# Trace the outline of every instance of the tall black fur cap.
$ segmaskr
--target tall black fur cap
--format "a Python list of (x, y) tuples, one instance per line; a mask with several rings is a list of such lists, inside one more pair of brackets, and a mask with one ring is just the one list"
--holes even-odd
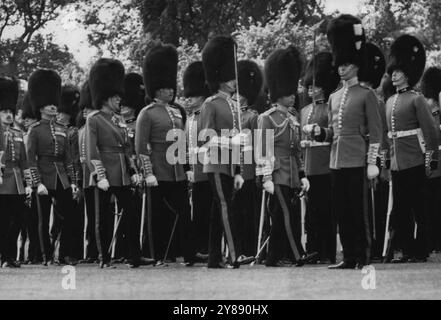
[(140, 74), (136, 73), (129, 73), (125, 75), (124, 84), (124, 95), (120, 105), (129, 107), (135, 110), (136, 116), (145, 105), (145, 88), (143, 78)]
[(155, 99), (155, 94), (157, 90), (166, 88), (173, 89), (176, 95), (176, 88), (178, 64), (178, 54), (176, 48), (172, 45), (168, 44), (164, 45), (160, 44), (148, 50), (143, 63), (143, 74), (146, 93), (151, 100)]
[(357, 65), (360, 69), (366, 62), (366, 47), (365, 49), (366, 39), (365, 32), (362, 26), (360, 19), (348, 14), (344, 14), (330, 21), (328, 26), (327, 33), (328, 40), (331, 46), (335, 66), (337, 67), (348, 63)]
[(37, 119), (37, 117), (33, 110), (30, 100), (29, 92), (25, 92), (21, 108), (22, 110), (22, 119), (27, 119), (25, 118), (33, 119)]
[(270, 54), (267, 59), (265, 65), (265, 72), (266, 84), (268, 87), (271, 101), (276, 102), (279, 98), (297, 93), (300, 74), (302, 70), (302, 60), (299, 51), (294, 46), (290, 46), (284, 49), (277, 49)]
[(100, 58), (92, 67), (89, 76), (89, 84), (92, 101), (95, 109), (101, 109), (104, 102), (109, 98), (116, 96), (122, 97), (124, 93), (124, 80), (125, 70), (123, 65), (119, 60), (106, 58)]
[(246, 98), (249, 106), (253, 106), (258, 96), (262, 89), (263, 83), (263, 77), (262, 72), (260, 68), (254, 61), (248, 60), (242, 60), (238, 62), (238, 82), (239, 94)]
[(80, 91), (76, 86), (70, 85), (66, 85), (62, 87), (60, 104), (58, 107), (58, 112), (62, 112), (70, 115), (73, 117), (75, 117), (79, 110), (80, 92)]
[(401, 70), (407, 76), (409, 84), (412, 87), (417, 84), (423, 74), (426, 62), (426, 53), (423, 44), (415, 37), (411, 35), (405, 34), (396, 39), (391, 46), (388, 66), (387, 71), (391, 76), (394, 70)]
[(441, 69), (437, 67), (431, 67), (426, 70), (421, 79), (421, 91), (426, 98), (435, 100), (435, 101), (439, 102), (439, 95), (441, 91)]
[(210, 90), (213, 94), (218, 91), (220, 83), (228, 82), (235, 79), (235, 67), (236, 59), (234, 51), (237, 46), (233, 38), (229, 36), (216, 36), (209, 40), (204, 47), (202, 53), (202, 60), (205, 74), (205, 78)]
[(367, 58), (366, 63), (359, 71), (359, 80), (370, 83), (374, 89), (379, 87), (383, 76), (386, 71), (386, 61), (383, 53), (379, 47), (371, 43), (367, 43), (366, 46)]
[(10, 110), (15, 113), (19, 92), (19, 84), (17, 80), (10, 78), (0, 77), (0, 110)]
[(303, 82), (303, 86), (307, 88), (313, 85), (313, 78), (315, 73), (315, 86), (323, 89), (325, 96), (326, 100), (332, 92), (336, 89), (340, 81), (340, 78), (336, 69), (333, 64), (333, 58), (331, 52), (325, 51), (321, 52), (317, 53), (315, 57), (311, 60), (309, 62), (306, 68), (305, 74)]
[(39, 119), (40, 115), (40, 109), (46, 106), (50, 105), (59, 106), (61, 97), (61, 79), (57, 72), (50, 70), (44, 69), (40, 69), (33, 72), (30, 76), (28, 82), (28, 92), (31, 105), (34, 113)]
[(183, 75), (183, 79), (184, 95), (186, 97), (199, 97), (197, 96), (208, 97), (209, 95), (209, 90), (205, 78), (204, 70), (202, 61), (195, 61), (190, 64), (186, 69)]
[(88, 109), (94, 109), (91, 96), (89, 82), (90, 81), (86, 80), (81, 87), (80, 91), (80, 95), (79, 106), (81, 110)]

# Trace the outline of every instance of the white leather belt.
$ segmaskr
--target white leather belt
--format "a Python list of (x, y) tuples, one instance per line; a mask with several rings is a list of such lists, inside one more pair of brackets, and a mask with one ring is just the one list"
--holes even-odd
[(321, 142), (306, 140), (302, 140), (301, 143), (300, 142), (302, 148), (311, 147), (329, 146), (331, 144), (328, 142)]
[(421, 129), (419, 128), (417, 129), (408, 130), (402, 131), (397, 131), (393, 132), (389, 131), (388, 133), (388, 137), (391, 139), (396, 138), (400, 138), (414, 135), (418, 135), (421, 131)]

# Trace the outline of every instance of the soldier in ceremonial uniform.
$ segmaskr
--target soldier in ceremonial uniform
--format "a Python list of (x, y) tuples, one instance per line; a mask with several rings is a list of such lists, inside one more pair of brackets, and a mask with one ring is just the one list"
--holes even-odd
[[(378, 89), (385, 74), (386, 70), (386, 60), (380, 48), (371, 43), (366, 43), (367, 62), (362, 68), (359, 73), (359, 79), (362, 84), (374, 90), (377, 95), (379, 110), (382, 122), (382, 141), (380, 147), (377, 163), (380, 169), (380, 174), (378, 178), (373, 180), (369, 188), (374, 188), (374, 199), (369, 191), (369, 201), (368, 201), (370, 218), (372, 238), (372, 259), (381, 261), (385, 232), (384, 234), (387, 216), (390, 173), (389, 166), (390, 161), (389, 148), (387, 134), (387, 127), (385, 103), (384, 98), (379, 95)], [(374, 200), (374, 208), (372, 208), (372, 200)], [(375, 221), (375, 230), (373, 225)], [(375, 217), (371, 216), (375, 213)]]
[[(285, 49), (276, 49), (267, 59), (265, 65), (265, 74), (273, 107), (259, 116), (258, 123), (258, 129), (262, 131), (257, 136), (256, 165), (256, 174), (263, 176), (263, 189), (270, 194), (269, 205), (269, 211), (272, 219), (272, 223), (269, 238), (269, 247), (265, 265), (269, 267), (278, 267), (283, 265), (280, 261), (283, 257), (283, 251), (284, 243), (288, 243), (298, 267), (313, 258), (313, 256), (305, 257), (305, 253), (301, 243), (301, 236), (299, 228), (299, 210), (295, 210), (293, 203), (297, 193), (301, 190), (305, 191), (309, 190), (309, 181), (305, 176), (300, 144), (301, 134), (299, 115), (290, 113), (289, 109), (295, 105), (295, 100), (302, 63), (299, 51), (294, 46), (290, 46)], [(269, 132), (273, 132), (272, 140)]]
[[(410, 35), (402, 35), (391, 45), (390, 58), (387, 70), (397, 91), (395, 95), (389, 98), (386, 104), (386, 114), (389, 133), (388, 134), (390, 146), (393, 195), (393, 206), (390, 219), (392, 228), (395, 232), (397, 242), (395, 242), (403, 251), (403, 256), (391, 262), (426, 261), (428, 252), (427, 243), (427, 226), (424, 194), (427, 178), (437, 167), (438, 160), (439, 128), (435, 123), (429, 106), (423, 96), (412, 90), (420, 79), (424, 70), (426, 59), (425, 49), (418, 39)], [(415, 221), (417, 226), (417, 238), (414, 240)]]
[(72, 257), (73, 217), (73, 188), (76, 190), (73, 165), (67, 133), (69, 129), (56, 121), (57, 109), (60, 103), (61, 89), (61, 80), (58, 74), (51, 70), (39, 69), (32, 74), (29, 79), (29, 97), (34, 112), (40, 120), (32, 125), (29, 133), (27, 150), (29, 167), (31, 171), (32, 183), (36, 189), (37, 195), (36, 200), (39, 219), (39, 236), (44, 266), (52, 259), (53, 249), (50, 245), (49, 236), (49, 223), (51, 203), (51, 197), (55, 198), (57, 204), (58, 214), (62, 216), (60, 246), (64, 247), (64, 263), (69, 264), (76, 264), (76, 260)]
[(209, 91), (205, 79), (202, 61), (195, 61), (188, 66), (184, 73), (183, 78), (184, 96), (186, 99), (186, 109), (188, 113), (188, 118), (186, 124), (186, 135), (188, 143), (188, 158), (191, 170), (186, 172), (188, 180), (191, 184), (191, 196), (193, 215), (193, 219), (195, 226), (196, 253), (205, 255), (208, 254), (209, 232), (209, 223), (210, 211), (212, 203), (212, 196), (211, 189), (207, 174), (203, 172), (203, 157), (205, 152), (201, 141), (198, 141), (198, 135), (201, 130), (201, 112), (202, 104), (209, 95)]
[(21, 130), (13, 127), (14, 117), (18, 95), (18, 81), (8, 78), (0, 78), (0, 117), (2, 133), (1, 137), (4, 148), (4, 152), (0, 158), (0, 166), (3, 172), (3, 182), (0, 186), (0, 203), (1, 211), (0, 218), (0, 245), (1, 265), (3, 268), (10, 267), (20, 267), (20, 264), (15, 261), (17, 250), (17, 238), (21, 223), (25, 197), (25, 193), (30, 196), (31, 192), (30, 185), (24, 186), (24, 172), (28, 171), (26, 153)]
[(188, 267), (195, 263), (195, 247), (188, 193), (186, 177), (185, 172), (189, 170), (183, 166), (186, 161), (186, 154), (176, 154), (171, 146), (176, 142), (185, 142), (185, 113), (173, 103), (176, 93), (178, 55), (175, 47), (171, 45), (159, 45), (154, 47), (147, 52), (143, 65), (144, 81), (147, 95), (153, 102), (142, 110), (138, 116), (135, 137), (136, 152), (141, 164), (141, 168), (147, 187), (151, 188), (153, 229), (155, 253), (158, 260), (163, 260), (169, 243), (175, 238), (174, 226), (177, 222), (183, 236), (183, 250), (184, 262)]
[(244, 183), (241, 189), (234, 193), (233, 208), (237, 223), (238, 241), (238, 259), (241, 264), (249, 263), (253, 261), (256, 254), (256, 249), (258, 236), (260, 205), (260, 199), (256, 184), (255, 165), (253, 147), (253, 135), (254, 131), (257, 127), (258, 114), (255, 108), (255, 104), (258, 97), (261, 92), (263, 83), (263, 76), (260, 67), (254, 62), (250, 60), (243, 60), (238, 62), (238, 90), (241, 109), (241, 114), (242, 128), (250, 138), (247, 144), (243, 148), (241, 170)]
[[(427, 207), (428, 211), (426, 216), (428, 225), (429, 251), (440, 252), (441, 250), (441, 199), (439, 195), (441, 194), (441, 165), (438, 165), (437, 169), (433, 171), (428, 180), (427, 185), (426, 200), (423, 202), (427, 203)], [(438, 150), (441, 150), (441, 127), (440, 118), (441, 69), (437, 67), (430, 67), (425, 72), (421, 80), (421, 90), (431, 108), (432, 115), (439, 130), (439, 145)], [(441, 152), (438, 152), (438, 161), (440, 161)]]
[[(208, 148), (204, 165), (203, 172), (207, 173), (213, 196), (213, 202), (210, 219), (208, 268), (239, 268), (239, 264), (236, 247), (237, 235), (235, 230), (232, 203), (233, 189), (238, 190), (242, 187), (244, 181), (240, 171), (239, 161), (233, 161), (232, 145), (233, 140), (240, 135), (240, 120), (238, 106), (231, 96), (236, 90), (236, 80), (235, 67), (236, 61), (235, 52), (236, 44), (232, 38), (227, 36), (216, 36), (208, 41), (202, 52), (202, 59), (206, 80), (213, 95), (204, 102), (201, 113), (201, 138), (208, 140), (204, 146)], [(221, 246), (222, 230), (229, 250), (229, 264), (222, 265), (222, 257)]]
[[(301, 144), (303, 152), (305, 167), (305, 173), (311, 185), (308, 195), (307, 204), (307, 216), (304, 221), (307, 221), (307, 252), (319, 252), (318, 262), (322, 263), (335, 263), (336, 251), (336, 225), (331, 203), (331, 176), (329, 167), (330, 153), (331, 146), (329, 142), (316, 142), (308, 135), (303, 132)], [(309, 63), (307, 67), (303, 83), (308, 92), (309, 96), (313, 102), (301, 110), (301, 127), (311, 124), (316, 124), (322, 127), (328, 127), (328, 106), (327, 102), (332, 91), (336, 89), (339, 82), (338, 74), (335, 68), (333, 67), (332, 56), (331, 52), (320, 52)]]
[(370, 263), (371, 237), (368, 213), (365, 207), (367, 199), (367, 185), (366, 176), (370, 181), (378, 176), (377, 158), (382, 137), (382, 125), (377, 98), (374, 91), (358, 81), (358, 71), (366, 62), (365, 35), (360, 19), (350, 15), (341, 15), (330, 22), (327, 33), (332, 49), (335, 65), (343, 82), (343, 86), (330, 95), (328, 106), (329, 112), (328, 127), (321, 127), (317, 125), (310, 125), (305, 131), (310, 132), (315, 140), (321, 142), (331, 142), (330, 165), (333, 183), (333, 196), (332, 201), (337, 217), (340, 238), (343, 248), (344, 257), (343, 261), (336, 265), (329, 266), (330, 269), (348, 269), (361, 268), (365, 265)]
[(130, 160), (131, 154), (131, 148), (129, 134), (126, 126), (119, 116), (121, 99), (123, 95), (124, 67), (119, 60), (102, 58), (95, 63), (90, 71), (89, 80), (90, 91), (93, 105), (96, 109), (87, 116), (85, 134), (85, 141), (86, 159), (99, 192), (95, 192), (95, 205), (99, 201), (99, 212), (95, 212), (95, 225), (97, 245), (101, 268), (111, 267), (108, 251), (111, 240), (108, 236), (112, 227), (110, 214), (108, 210), (112, 193), (116, 196), (118, 203), (127, 219), (129, 255), (128, 259), (130, 268), (139, 268), (140, 262), (139, 224), (136, 209), (133, 203), (133, 196), (130, 186), (139, 184), (139, 178)]
[[(87, 220), (86, 233), (87, 247), (85, 260), (80, 262), (91, 263), (98, 261), (98, 256), (97, 243), (95, 235), (95, 222), (96, 218), (95, 213), (95, 196), (94, 192), (95, 184), (89, 167), (87, 163), (86, 147), (85, 142), (85, 126), (87, 117), (94, 109), (92, 102), (88, 80), (87, 79), (81, 87), (79, 104), (80, 112), (77, 117), (78, 137), (79, 158), (81, 167), (79, 178), (79, 186), (84, 194), (84, 199), (85, 203)], [(103, 211), (103, 216), (106, 215)]]
[[(81, 202), (79, 189), (80, 185), (80, 176), (81, 168), (79, 156), (78, 129), (75, 123), (79, 109), (80, 92), (77, 87), (70, 85), (62, 86), (61, 99), (60, 104), (58, 107), (57, 121), (67, 127), (67, 137), (69, 145), (69, 149), (73, 167), (72, 184), (74, 200), (72, 209), (74, 213), (72, 222), (73, 234), (72, 242), (73, 246), (73, 254), (76, 259), (82, 258), (83, 240), (82, 226), (84, 221), (82, 213), (83, 211), (83, 207)], [(63, 255), (63, 247), (60, 248), (61, 255)]]

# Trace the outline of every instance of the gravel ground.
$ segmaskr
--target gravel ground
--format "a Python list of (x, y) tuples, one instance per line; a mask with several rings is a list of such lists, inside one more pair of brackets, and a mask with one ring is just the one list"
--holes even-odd
[[(262, 266), (243, 266), (239, 269), (229, 270), (208, 269), (202, 266), (185, 267), (177, 263), (162, 267), (145, 266), (138, 269), (130, 269), (124, 265), (117, 265), (116, 269), (100, 269), (95, 265), (79, 265), (75, 267), (75, 290), (63, 290), (63, 283), (74, 284), (67, 281), (62, 267), (23, 266), (19, 269), (0, 269), (0, 299), (89, 299), (148, 299), (154, 300), (199, 299), (209, 300), (216, 299), (244, 299), (248, 300), (261, 299), (383, 299), (441, 299), (441, 255), (436, 257), (432, 257), (428, 263), (395, 265), (389, 264), (373, 264), (375, 271), (375, 277), (371, 270), (364, 274), (361, 270), (328, 270), (326, 266), (318, 265), (299, 268), (294, 267), (280, 268), (266, 268)], [(372, 285), (375, 278), (375, 289), (366, 290), (363, 286)]]

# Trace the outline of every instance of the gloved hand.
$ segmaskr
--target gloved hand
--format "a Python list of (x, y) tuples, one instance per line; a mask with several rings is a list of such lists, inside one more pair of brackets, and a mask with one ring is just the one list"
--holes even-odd
[(375, 179), (379, 174), (379, 169), (376, 165), (372, 164), (368, 164), (367, 171), (367, 178), (370, 180)]
[(305, 134), (309, 135), (313, 132), (314, 128), (317, 125), (315, 124), (308, 124), (304, 126), (303, 127), (302, 129)]
[(236, 190), (240, 190), (242, 187), (244, 183), (244, 181), (243, 177), (239, 174), (238, 174), (234, 176), (234, 189)]
[(79, 190), (76, 184), (71, 184), (72, 194), (72, 196), (74, 200), (78, 199), (79, 194)]
[(104, 191), (108, 191), (108, 190), (110, 187), (109, 181), (107, 179), (103, 179), (99, 181), (98, 181), (97, 185), (100, 190)]
[(0, 185), (4, 184), (3, 183), (3, 179), (1, 175), (0, 177)]
[(310, 188), (310, 184), (309, 180), (305, 177), (301, 179), (301, 187), (303, 191), (304, 192), (308, 192)]
[(40, 183), (37, 188), (37, 194), (40, 195), (48, 195), (48, 191), (46, 187), (41, 183)]
[(425, 166), (426, 176), (428, 177), (431, 175), (432, 171), (436, 170), (438, 167), (438, 159), (435, 157), (434, 156), (432, 151), (428, 151), (425, 155)]
[(153, 187), (158, 186), (158, 182), (155, 176), (154, 175), (150, 175), (145, 178), (146, 186), (149, 187)]
[(140, 184), (142, 179), (140, 178), (139, 174), (133, 174), (131, 177), (131, 181), (132, 185), (136, 186)]
[(267, 181), (263, 184), (263, 186), (264, 190), (270, 194), (274, 194), (274, 185), (273, 181), (269, 180)]
[(186, 173), (187, 179), (190, 183), (194, 183), (194, 172), (192, 171), (187, 171)]
[(26, 188), (25, 186), (25, 190), (26, 198), (29, 198), (27, 199), (31, 198), (32, 193), (33, 191), (31, 187), (27, 186)]

